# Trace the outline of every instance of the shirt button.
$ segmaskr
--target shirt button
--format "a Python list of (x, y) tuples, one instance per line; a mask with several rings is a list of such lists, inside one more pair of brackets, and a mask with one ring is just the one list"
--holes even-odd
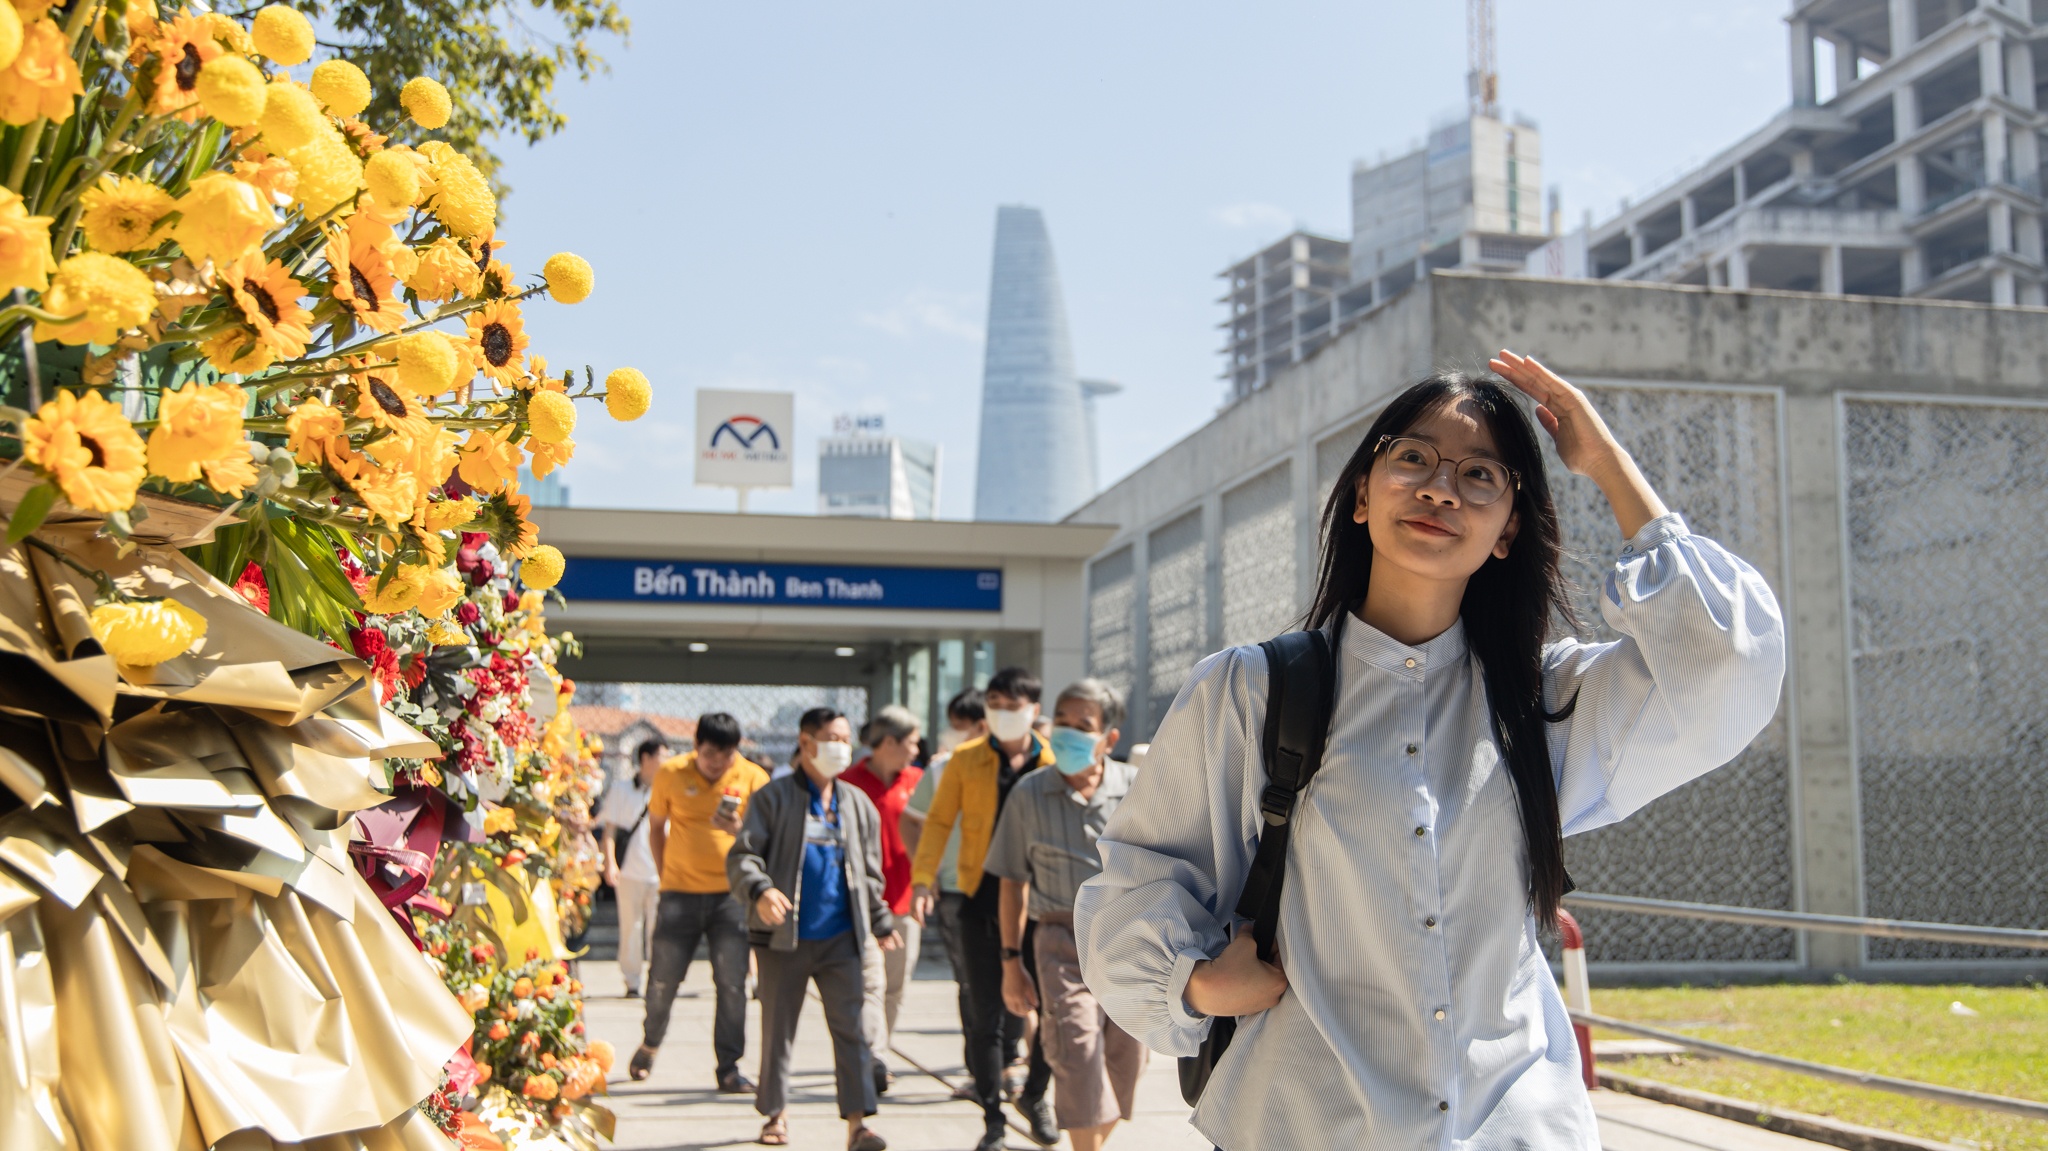
[(1422, 826), (1418, 826), (1413, 830), (1416, 837), (1424, 837), (1427, 831), (1426, 827)]
[(1435, 1010), (1434, 1014), (1434, 1018), (1440, 1021), (1445, 1019), (1447, 1014), (1445, 1010), (1441, 1008)]
[(1405, 746), (1406, 755), (1413, 756), (1419, 753), (1419, 747), (1417, 744), (1411, 743)]
[(1437, 924), (1437, 919), (1434, 917), (1429, 917), (1425, 919), (1425, 927), (1430, 928), (1434, 928)]
[(1440, 1101), (1438, 1105), (1440, 1112), (1448, 1112), (1448, 1101)]
[(1417, 661), (1413, 658), (1409, 658), (1404, 661), (1404, 666), (1407, 668), (1412, 669), (1417, 666)]

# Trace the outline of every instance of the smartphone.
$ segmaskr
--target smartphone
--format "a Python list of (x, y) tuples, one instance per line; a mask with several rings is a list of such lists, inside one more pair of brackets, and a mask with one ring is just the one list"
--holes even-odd
[(729, 821), (737, 815), (741, 802), (741, 796), (726, 794), (721, 797), (717, 810), (717, 818), (722, 821)]

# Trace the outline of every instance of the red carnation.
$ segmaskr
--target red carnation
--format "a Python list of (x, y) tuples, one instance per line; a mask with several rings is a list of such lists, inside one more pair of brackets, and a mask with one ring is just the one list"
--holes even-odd
[(481, 611), (477, 604), (467, 600), (458, 604), (455, 610), (455, 616), (458, 623), (466, 627), (474, 626), (481, 620)]

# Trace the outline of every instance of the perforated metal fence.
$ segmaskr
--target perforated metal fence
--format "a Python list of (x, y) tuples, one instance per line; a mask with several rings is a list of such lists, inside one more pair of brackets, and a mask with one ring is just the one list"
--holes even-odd
[(1282, 464), (1223, 494), (1220, 548), (1222, 647), (1258, 642), (1282, 632), (1301, 610), (1297, 592), (1296, 525), (1291, 466)]
[(1127, 545), (1091, 563), (1089, 570), (1088, 638), (1088, 663), (1090, 674), (1114, 686), (1134, 710), (1139, 701), (1132, 696), (1136, 672), (1136, 597), (1135, 560), (1132, 547)]
[[(1795, 899), (1787, 722), (1782, 704), (1778, 717), (1736, 761), (1657, 800), (1624, 822), (1567, 840), (1567, 866), (1583, 889), (1668, 899), (1790, 909)], [(1778, 403), (1775, 394), (1676, 388), (1589, 387), (1589, 395), (1668, 505), (1683, 514), (1692, 530), (1714, 539), (1755, 565), (1776, 590), (1784, 588)], [(1582, 916), (1590, 960), (1597, 962), (1787, 962), (1797, 958), (1794, 934), (1778, 929), (1587, 910)], [(1576, 585), (1583, 639), (1596, 642), (1617, 638), (1600, 619), (1597, 591), (1623, 541), (1608, 503), (1592, 481), (1570, 475), (1552, 454), (1548, 468), (1568, 551), (1567, 572)]]
[(1208, 653), (1207, 560), (1202, 517), (1200, 509), (1190, 512), (1149, 534), (1146, 584), (1148, 711), (1140, 730), (1150, 731), (1163, 718), (1196, 661)]
[[(2048, 652), (2048, 569), (2048, 407), (1852, 399), (1842, 403), (1855, 716), (1866, 915), (2035, 928), (2048, 923), (2048, 698), (2043, 652)], [(1873, 961), (2028, 957), (2028, 952), (1931, 942), (1873, 939), (1865, 952)]]

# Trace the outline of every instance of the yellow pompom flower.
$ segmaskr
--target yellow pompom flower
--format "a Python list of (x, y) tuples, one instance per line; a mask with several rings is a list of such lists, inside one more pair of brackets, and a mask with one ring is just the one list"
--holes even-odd
[(252, 21), (250, 35), (255, 50), (276, 63), (287, 66), (302, 64), (310, 58), (315, 45), (315, 32), (307, 18), (286, 4), (272, 4), (258, 11)]
[(418, 612), (430, 619), (437, 619), (444, 616), (464, 596), (464, 582), (454, 568), (431, 567), (426, 569), (422, 582), (422, 590), (416, 605)]
[(11, 65), (0, 73), (0, 121), (14, 125), (26, 125), (41, 117), (58, 123), (69, 119), (73, 112), (73, 99), (85, 93), (78, 67), (71, 55), (69, 41), (57, 24), (46, 16), (25, 28), (21, 45)]
[(42, 297), (42, 308), (55, 315), (80, 318), (68, 323), (37, 322), (34, 330), (37, 341), (54, 339), (69, 345), (115, 343), (122, 331), (142, 325), (157, 309), (155, 287), (145, 273), (125, 260), (95, 252), (81, 252), (60, 263)]
[(594, 272), (590, 264), (581, 257), (569, 252), (561, 252), (550, 257), (543, 266), (542, 272), (552, 297), (560, 303), (574, 305), (588, 298), (594, 287)]
[(615, 419), (624, 422), (635, 421), (651, 408), (651, 383), (643, 373), (634, 368), (624, 367), (613, 371), (607, 376), (605, 401), (608, 413)]
[(436, 396), (454, 386), (464, 358), (447, 336), (441, 332), (427, 331), (404, 337), (396, 342), (397, 375), (400, 384), (418, 397)]
[(475, 259), (452, 237), (442, 236), (420, 253), (414, 273), (405, 283), (423, 300), (438, 302), (456, 295), (474, 296), (480, 284), (481, 274)]
[(287, 156), (299, 175), (293, 196), (310, 218), (323, 215), (352, 198), (363, 188), (364, 164), (332, 128), (323, 128), (305, 145), (288, 151)]
[(393, 149), (380, 152), (372, 156), (364, 165), (364, 184), (380, 204), (401, 208), (417, 203), (421, 190), (420, 167), (410, 154)]
[(555, 546), (543, 544), (535, 547), (521, 563), (520, 577), (527, 587), (538, 590), (545, 590), (553, 587), (560, 581), (565, 569), (565, 558)]
[(47, 287), (49, 273), (56, 269), (56, 262), (51, 252), (49, 230), (53, 217), (29, 216), (23, 198), (11, 189), (0, 188), (0, 293), (19, 287), (42, 292)]
[(259, 123), (266, 145), (275, 151), (287, 152), (304, 147), (311, 142), (324, 130), (331, 130), (331, 124), (311, 92), (288, 78), (278, 78), (268, 85), (264, 110)]
[(0, 71), (9, 68), (20, 53), (23, 44), (25, 31), (20, 14), (10, 5), (0, 5), (8, 10), (0, 13)]
[(206, 63), (200, 71), (196, 85), (196, 92), (206, 113), (229, 127), (241, 127), (255, 123), (261, 116), (267, 103), (266, 83), (260, 70), (248, 60), (240, 56), (223, 54)]
[(61, 391), (26, 422), (23, 432), (23, 455), (28, 461), (57, 482), (67, 502), (82, 510), (109, 512), (129, 509), (146, 474), (145, 444), (118, 406), (95, 391), (80, 395)]
[(211, 259), (218, 265), (230, 264), (260, 246), (266, 233), (278, 223), (278, 216), (259, 189), (227, 173), (209, 172), (193, 180), (187, 192), (175, 202), (182, 219), (172, 227), (171, 235), (195, 264)]
[(244, 328), (235, 327), (209, 338), (200, 345), (200, 349), (210, 365), (222, 373), (247, 375), (263, 371), (276, 361), (278, 353), (255, 333)]
[(471, 238), (489, 233), (495, 225), (497, 206), (488, 182), (470, 159), (443, 142), (431, 141), (419, 147), (419, 153), (429, 160), (429, 176), (433, 183), (433, 214), (458, 238)]
[(162, 599), (107, 603), (94, 608), (89, 619), (90, 630), (102, 649), (120, 665), (127, 667), (153, 667), (183, 654), (207, 633), (207, 622), (203, 616), (175, 600)]
[(213, 490), (238, 497), (257, 480), (257, 469), (244, 434), (243, 413), (248, 393), (231, 383), (192, 385), (160, 395), (159, 423), (148, 439), (147, 456), (149, 471), (175, 482), (191, 482), (202, 478)]
[(122, 177), (109, 174), (79, 196), (81, 226), (90, 247), (104, 252), (124, 252), (155, 247), (162, 239), (157, 227), (160, 220), (176, 208), (175, 202), (169, 194), (143, 177)]
[(343, 118), (356, 116), (369, 106), (372, 94), (370, 82), (361, 69), (348, 61), (336, 58), (325, 61), (315, 68), (310, 79), (310, 86), (313, 94), (331, 114)]
[(417, 77), (407, 82), (401, 90), (400, 103), (404, 110), (420, 127), (430, 130), (439, 129), (446, 124), (451, 114), (452, 104), (449, 93), (438, 81), (425, 77)]
[(531, 394), (528, 401), (527, 418), (533, 437), (542, 443), (557, 444), (567, 439), (573, 431), (576, 420), (576, 411), (573, 401), (563, 393), (550, 390), (538, 390)]

